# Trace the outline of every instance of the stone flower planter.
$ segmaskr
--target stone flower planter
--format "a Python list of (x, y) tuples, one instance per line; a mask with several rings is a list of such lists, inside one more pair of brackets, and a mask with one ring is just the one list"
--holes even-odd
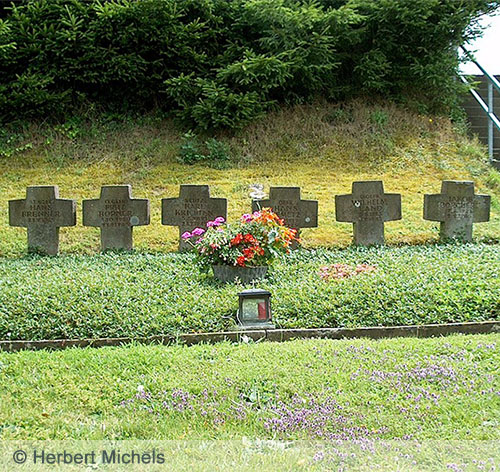
[(253, 282), (255, 280), (262, 279), (266, 275), (268, 268), (267, 266), (251, 267), (229, 266), (221, 265), (212, 265), (213, 272), (215, 278), (223, 282), (234, 282), (238, 278), (241, 282), (245, 284)]

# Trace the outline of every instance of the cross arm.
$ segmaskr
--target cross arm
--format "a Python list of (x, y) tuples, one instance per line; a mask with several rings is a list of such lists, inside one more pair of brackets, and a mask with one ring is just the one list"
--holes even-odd
[(69, 199), (57, 199), (54, 207), (58, 213), (54, 220), (54, 226), (60, 227), (67, 226), (76, 226), (76, 201)]
[(385, 200), (384, 210), (383, 211), (384, 217), (384, 221), (393, 221), (402, 219), (401, 202), (401, 194), (397, 194), (385, 193), (382, 198)]
[(424, 195), (424, 199), (423, 218), (430, 221), (437, 221), (441, 222), (444, 221), (444, 216), (442, 211), (440, 208), (440, 204), (442, 201), (442, 194), (432, 194), (430, 195)]
[(101, 205), (100, 199), (94, 199), (92, 200), (83, 200), (82, 204), (83, 220), (83, 225), (86, 226), (100, 227), (102, 223), (102, 218), (99, 217), (99, 212)]
[(491, 197), (488, 195), (475, 195), (474, 199), (473, 220), (474, 223), (481, 222), (486, 222), (490, 220), (490, 215)]
[(353, 202), (353, 194), (346, 194), (344, 195), (335, 195), (335, 208), (336, 220), (342, 222), (347, 222), (351, 223), (357, 220), (357, 210)]
[(181, 205), (181, 201), (177, 198), (163, 198), (162, 201), (162, 225), (167, 225), (176, 226), (182, 224), (183, 216), (179, 214), (177, 215), (174, 213), (178, 210), (182, 213)]
[(131, 202), (132, 214), (131, 221), (131, 225), (133, 226), (150, 225), (150, 203), (148, 199), (133, 199)]
[(212, 198), (210, 199), (211, 205), (211, 207), (209, 211), (212, 215), (211, 218), (222, 217), (227, 220), (227, 199), (225, 198)]
[(301, 216), (300, 227), (305, 228), (313, 228), (318, 226), (318, 201), (314, 200), (303, 200), (299, 202), (300, 208), (300, 214)]
[(268, 199), (264, 200), (252, 200), (252, 212), (258, 211), (262, 209), (263, 208), (267, 208), (271, 207), (271, 201)]
[(16, 227), (25, 227), (27, 222), (26, 223), (26, 218), (22, 216), (22, 212), (26, 207), (26, 199), (20, 199), (18, 200), (12, 200), (8, 202), (9, 208), (9, 225)]

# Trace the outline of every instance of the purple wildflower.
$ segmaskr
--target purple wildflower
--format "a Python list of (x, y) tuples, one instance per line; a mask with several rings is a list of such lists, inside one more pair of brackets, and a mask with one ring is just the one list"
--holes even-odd
[(314, 462), (318, 462), (323, 460), (325, 456), (324, 452), (323, 451), (319, 451), (314, 455), (313, 460)]

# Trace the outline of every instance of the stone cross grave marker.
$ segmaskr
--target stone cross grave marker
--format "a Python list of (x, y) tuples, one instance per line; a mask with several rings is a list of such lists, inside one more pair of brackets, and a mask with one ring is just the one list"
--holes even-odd
[(473, 223), (489, 221), (490, 215), (490, 211), (491, 197), (487, 195), (476, 195), (474, 192), (474, 182), (470, 181), (442, 181), (441, 194), (424, 195), (424, 219), (434, 221), (440, 221), (440, 238), (444, 240), (452, 238), (458, 238), (464, 241), (472, 241)]
[(384, 232), (384, 222), (401, 219), (401, 195), (384, 193), (383, 181), (361, 181), (352, 183), (352, 194), (346, 195), (338, 195), (335, 197), (336, 209), (336, 220), (342, 222), (349, 222), (353, 223), (354, 231), (354, 243), (357, 245), (381, 245), (385, 243)]
[(149, 200), (132, 198), (131, 185), (112, 185), (110, 186), (101, 186), (100, 199), (86, 200), (83, 201), (83, 225), (97, 227), (101, 227), (101, 250), (116, 249), (132, 250), (133, 246), (132, 230), (134, 226), (148, 225), (150, 221), (150, 215)]
[(9, 224), (12, 226), (27, 227), (28, 239), (28, 250), (43, 253), (49, 255), (57, 255), (59, 250), (59, 227), (76, 225), (76, 201), (67, 199), (59, 199), (59, 190), (57, 186), (29, 186), (26, 191), (26, 199), (9, 201)]
[(269, 198), (264, 200), (252, 200), (252, 211), (256, 211), (262, 208), (270, 207), (279, 217), (283, 219), (285, 224), (289, 227), (297, 230), (297, 237), (301, 228), (310, 228), (318, 226), (318, 201), (312, 200), (302, 200), (300, 194), (301, 190), (300, 187), (271, 187), (270, 190)]
[(227, 218), (227, 200), (223, 198), (210, 198), (209, 185), (180, 185), (179, 198), (170, 198), (162, 199), (162, 225), (179, 226), (179, 250), (186, 250), (190, 248), (190, 245), (180, 237), (186, 231), (190, 232), (197, 227), (206, 228), (206, 223), (218, 217)]

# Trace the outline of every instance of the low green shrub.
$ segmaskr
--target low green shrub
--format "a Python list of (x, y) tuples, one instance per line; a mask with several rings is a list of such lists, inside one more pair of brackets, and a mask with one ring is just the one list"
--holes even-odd
[(179, 150), (178, 161), (184, 164), (188, 164), (190, 165), (203, 160), (207, 157), (202, 153), (201, 146), (197, 137), (191, 130), (183, 135), (181, 144)]
[(192, 130), (183, 135), (177, 159), (181, 163), (190, 165), (203, 162), (211, 167), (218, 168), (222, 168), (226, 167), (230, 160), (230, 152), (229, 145), (224, 142), (220, 141), (215, 138), (209, 138), (202, 144), (199, 138)]
[[(88, 337), (143, 336), (180, 332), (226, 330), (234, 324), (239, 285), (223, 285), (201, 271), (195, 263), (193, 254), (111, 254), (91, 256), (31, 257), (0, 260), (0, 339), (84, 338)], [(500, 262), (500, 245), (466, 244), (364, 249), (299, 251), (293, 253), (284, 261), (275, 263), (266, 279), (257, 286), (272, 291), (274, 316), (277, 325), (286, 328), (392, 325), (473, 321), (498, 319), (500, 312), (499, 286)], [(351, 278), (325, 281), (320, 278), (320, 267), (335, 263), (350, 265), (367, 264), (377, 269)]]
[(0, 158), (9, 158), (17, 154), (18, 154), (33, 148), (33, 143), (29, 142), (26, 142), (24, 134), (21, 132), (14, 132), (4, 129), (0, 129)]

